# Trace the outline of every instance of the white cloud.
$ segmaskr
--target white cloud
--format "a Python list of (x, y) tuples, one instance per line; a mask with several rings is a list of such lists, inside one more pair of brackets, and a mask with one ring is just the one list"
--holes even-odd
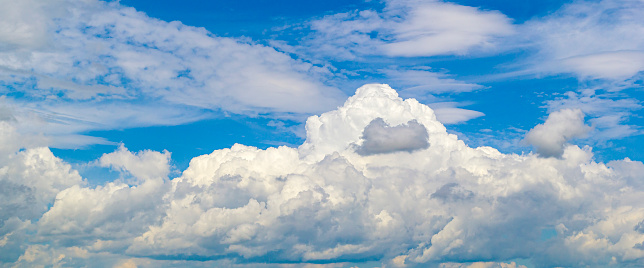
[(448, 263), (442, 264), (438, 267), (443, 268), (528, 268), (524, 265), (517, 265), (517, 263), (513, 262), (508, 263), (498, 262), (475, 262), (470, 264), (454, 263)]
[(520, 32), (524, 32), (530, 45), (535, 45), (538, 52), (532, 64), (537, 71), (549, 73), (571, 73), (583, 79), (595, 79), (626, 80), (637, 76), (644, 68), (644, 17), (640, 15), (644, 10), (644, 5), (643, 1), (617, 0), (604, 0), (602, 1), (575, 1), (566, 5), (558, 11), (545, 17), (535, 19), (526, 23)]
[[(168, 181), (162, 178), (153, 178), (132, 186), (113, 181), (97, 187), (72, 186), (58, 193), (52, 207), (35, 223), (36, 233), (22, 246), (23, 260), (36, 256), (46, 260), (75, 248), (88, 251), (91, 260), (102, 254), (121, 257), (111, 263), (125, 263), (130, 257), (179, 260), (191, 259), (212, 260), (223, 258), (235, 263), (300, 262), (335, 263), (379, 259), (385, 264), (455, 267), (465, 264), (475, 267), (514, 267), (513, 259), (530, 257), (530, 261), (541, 266), (620, 265), (643, 265), (644, 251), (637, 247), (644, 239), (638, 228), (644, 218), (644, 209), (640, 200), (644, 189), (639, 177), (644, 164), (626, 159), (603, 164), (595, 162), (589, 147), (566, 146), (560, 158), (543, 158), (536, 155), (503, 154), (490, 147), (471, 148), (446, 131), (430, 108), (412, 99), (403, 100), (387, 85), (365, 85), (338, 109), (307, 119), (307, 141), (300, 148), (280, 147), (263, 150), (239, 144), (194, 158), (180, 177)], [(424, 127), (429, 145), (427, 149), (362, 156), (356, 150), (368, 127), (377, 117), (395, 128), (413, 120)], [(166, 163), (163, 153), (147, 152), (132, 153), (122, 148), (104, 158), (121, 167), (130, 157), (138, 165)], [(556, 230), (556, 236), (543, 240), (543, 230)], [(569, 111), (571, 118), (578, 119), (579, 111)], [(153, 154), (155, 161), (142, 161)]]
[[(28, 99), (30, 108), (46, 115), (52, 110), (57, 116), (78, 119), (67, 121), (71, 126), (50, 121), (44, 116), (35, 121), (46, 122), (47, 127), (36, 128), (57, 139), (58, 130), (72, 135), (82, 131), (128, 127), (126, 121), (139, 126), (154, 125), (169, 125), (189, 122), (204, 118), (200, 109), (247, 114), (267, 113), (277, 117), (281, 115), (318, 113), (336, 107), (345, 96), (341, 91), (322, 83), (329, 70), (293, 58), (272, 48), (242, 40), (214, 36), (202, 28), (190, 27), (177, 22), (166, 22), (151, 18), (131, 8), (121, 6), (118, 2), (86, 1), (30, 1), (3, 1), (3, 20), (0, 25), (0, 67), (3, 71), (0, 80), (26, 96), (12, 100), (19, 103)], [(165, 122), (153, 115), (163, 113)], [(0, 93), (6, 93), (9, 89), (2, 86)], [(104, 114), (109, 109), (110, 117)], [(125, 107), (115, 109), (111, 106)]]
[(0, 15), (3, 19), (0, 23), (0, 50), (7, 50), (40, 49), (44, 47), (46, 42), (52, 40), (46, 31), (51, 30), (50, 20), (51, 18), (50, 14), (55, 14), (60, 15), (63, 11), (56, 5), (62, 2), (57, 0), (51, 1), (38, 1), (30, 0), (20, 1), (2, 0), (0, 3), (4, 8), (0, 11)]
[(428, 105), (433, 108), (438, 121), (444, 124), (454, 124), (463, 122), (467, 121), (471, 119), (477, 118), (485, 115), (484, 113), (477, 111), (453, 107), (459, 104), (448, 102), (443, 103), (432, 103)]
[(85, 185), (77, 171), (73, 170), (70, 165), (55, 157), (48, 148), (38, 147), (34, 148), (31, 137), (24, 137), (15, 131), (13, 127), (6, 122), (0, 121), (0, 249), (3, 253), (0, 257), (0, 262), (11, 262), (16, 260), (24, 251), (28, 244), (24, 243), (30, 238), (29, 234), (34, 232), (32, 223), (38, 220), (54, 201), (57, 194), (61, 191), (73, 185)]
[(171, 154), (166, 150), (162, 153), (147, 150), (134, 154), (130, 152), (122, 143), (117, 150), (117, 151), (101, 156), (98, 161), (101, 166), (107, 167), (111, 167), (118, 170), (126, 171), (135, 177), (143, 181), (155, 178), (166, 178), (170, 172), (170, 165), (169, 163)]
[(545, 122), (536, 126), (527, 133), (525, 139), (526, 142), (536, 147), (537, 152), (542, 156), (547, 157), (561, 157), (568, 141), (575, 138), (584, 137), (592, 128), (584, 124), (584, 113), (579, 109), (563, 109), (558, 111), (550, 113)]
[(514, 32), (509, 18), (497, 11), (484, 11), (477, 8), (439, 1), (392, 0), (387, 2), (388, 6), (388, 11), (403, 18), (401, 22), (390, 21), (393, 26), (391, 31), (394, 41), (386, 43), (383, 48), (386, 55), (393, 56), (423, 56), (459, 54), (465, 54), (473, 49), (485, 49), (493, 46), (494, 38), (508, 35)]
[(555, 111), (563, 109), (579, 109), (585, 114), (591, 117), (588, 121), (595, 128), (589, 138), (601, 143), (613, 139), (617, 139), (641, 133), (640, 126), (629, 124), (629, 119), (633, 117), (635, 111), (642, 109), (640, 101), (625, 94), (619, 93), (602, 93), (595, 89), (591, 88), (586, 88), (577, 93), (573, 92), (566, 92), (563, 96), (547, 102), (548, 111)]
[(385, 8), (381, 11), (366, 10), (330, 15), (311, 22), (311, 28), (314, 32), (309, 38), (304, 41), (304, 45), (311, 54), (319, 54), (341, 59), (350, 59), (370, 55), (382, 55), (396, 57), (408, 57), (446, 55), (458, 55), (467, 54), (473, 51), (484, 51), (495, 47), (496, 39), (512, 34), (514, 30), (509, 18), (497, 11), (484, 11), (477, 8), (440, 1), (423, 1), (391, 0), (385, 2)]
[(449, 75), (437, 72), (433, 72), (429, 70), (415, 69), (408, 70), (394, 69), (384, 69), (380, 71), (386, 75), (388, 81), (400, 87), (400, 93), (402, 96), (420, 99), (430, 92), (432, 94), (468, 92), (484, 88), (483, 86), (449, 78)]

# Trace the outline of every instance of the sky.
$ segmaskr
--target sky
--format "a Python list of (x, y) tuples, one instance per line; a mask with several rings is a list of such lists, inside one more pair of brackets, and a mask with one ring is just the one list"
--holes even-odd
[(0, 0), (0, 157), (0, 266), (109, 267), (542, 267), (636, 267), (644, 265), (644, 143), (642, 110), (644, 67), (644, 0), (569, 1), (377, 0), (336, 1), (250, 0), (229, 1), (121, 0)]

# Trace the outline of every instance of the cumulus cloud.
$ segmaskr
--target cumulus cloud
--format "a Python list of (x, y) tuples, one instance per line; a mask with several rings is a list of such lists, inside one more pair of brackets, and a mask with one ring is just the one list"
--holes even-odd
[(167, 177), (170, 171), (170, 165), (169, 163), (171, 155), (167, 150), (162, 153), (147, 150), (134, 154), (127, 149), (122, 143), (117, 150), (117, 151), (101, 156), (98, 162), (102, 166), (107, 167), (111, 167), (118, 170), (125, 171), (137, 178), (143, 180), (154, 178), (163, 178)]
[[(365, 85), (337, 109), (306, 120), (307, 139), (298, 149), (284, 146), (264, 150), (239, 144), (194, 158), (179, 178), (151, 178), (136, 186), (112, 182), (96, 187), (74, 185), (56, 193), (55, 202), (35, 224), (36, 231), (13, 260), (37, 262), (65, 252), (82, 255), (86, 249), (89, 259), (120, 255), (112, 264), (132, 263), (132, 257), (162, 260), (228, 261), (226, 265), (270, 263), (338, 263), (374, 260), (398, 266), (479, 267), (520, 267), (511, 260), (526, 259), (538, 266), (599, 266), (612, 264), (637, 266), (644, 264), (644, 250), (639, 246), (644, 240), (640, 227), (644, 214), (641, 202), (644, 186), (639, 178), (644, 164), (627, 159), (612, 161), (607, 164), (595, 162), (590, 148), (566, 145), (560, 158), (544, 158), (534, 154), (503, 154), (491, 147), (470, 148), (437, 121), (432, 109), (413, 99), (402, 99), (387, 85)], [(364, 156), (355, 147), (365, 140), (366, 129), (375, 128), (374, 134), (390, 135), (391, 130), (419, 134), (422, 126), (429, 147), (402, 153), (380, 153)], [(164, 157), (163, 153), (143, 152), (133, 153), (121, 148), (104, 158), (136, 157), (134, 163), (156, 165), (159, 161), (138, 161), (149, 155)], [(579, 111), (570, 110), (550, 118), (579, 119)], [(543, 240), (543, 230), (557, 234)]]
[(543, 124), (537, 125), (526, 134), (525, 141), (530, 144), (536, 147), (538, 154), (545, 157), (561, 157), (564, 152), (565, 146), (568, 141), (574, 138), (583, 137), (591, 130), (590, 126), (585, 125), (584, 120), (584, 113), (579, 109), (562, 109), (551, 113)]
[(361, 145), (356, 148), (356, 152), (361, 155), (369, 155), (385, 153), (390, 153), (403, 151), (407, 152), (411, 152), (416, 150), (425, 149), (429, 146), (427, 131), (425, 127), (414, 120), (412, 120), (403, 125), (395, 126), (390, 126), (381, 118), (376, 118), (365, 127), (362, 137), (363, 141)]
[(448, 55), (460, 55), (475, 51), (485, 50), (495, 47), (495, 39), (512, 34), (514, 30), (509, 18), (497, 11), (484, 11), (477, 8), (440, 1), (389, 0), (385, 2), (385, 7), (382, 11), (366, 10), (358, 10), (350, 12), (330, 15), (311, 22), (310, 26), (314, 33), (304, 42), (307, 50), (314, 53), (338, 58), (353, 59), (368, 55), (381, 55), (395, 57), (406, 57)]
[(64, 189), (76, 185), (83, 186), (85, 182), (77, 172), (70, 165), (55, 157), (48, 148), (38, 147), (31, 147), (21, 150), (22, 146), (26, 146), (30, 143), (22, 139), (9, 124), (0, 121), (0, 163), (0, 249), (3, 253), (0, 257), (0, 262), (14, 262), (24, 251), (28, 245), (24, 243), (28, 238), (28, 233), (33, 233), (33, 227), (32, 223), (38, 220), (54, 201), (57, 194)]
[(592, 117), (588, 120), (596, 130), (590, 138), (601, 142), (612, 139), (617, 139), (637, 134), (641, 132), (640, 127), (629, 123), (629, 119), (635, 115), (635, 112), (642, 109), (640, 101), (625, 94), (605, 93), (593, 88), (588, 88), (575, 92), (566, 92), (563, 96), (547, 102), (547, 106), (549, 110), (554, 111), (565, 109), (579, 109), (585, 114)]

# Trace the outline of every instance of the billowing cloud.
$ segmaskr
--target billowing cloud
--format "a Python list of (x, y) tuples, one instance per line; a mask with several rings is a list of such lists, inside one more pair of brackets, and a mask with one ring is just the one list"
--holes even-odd
[[(64, 183), (42, 191), (53, 206), (40, 208), (26, 217), (15, 210), (4, 217), (4, 228), (34, 228), (18, 237), (4, 230), (7, 242), (2, 247), (13, 245), (15, 254), (4, 258), (5, 262), (19, 261), (23, 265), (51, 262), (79, 265), (90, 260), (118, 265), (137, 264), (162, 265), (162, 260), (201, 260), (200, 265), (287, 262), (338, 263), (377, 260), (397, 266), (481, 267), (520, 267), (511, 260), (526, 259), (538, 266), (622, 265), (644, 265), (644, 234), (641, 230), (644, 212), (641, 202), (644, 186), (640, 179), (644, 164), (627, 159), (612, 161), (607, 164), (595, 162), (590, 148), (566, 144), (560, 158), (543, 158), (536, 154), (503, 154), (491, 147), (470, 148), (444, 129), (430, 108), (412, 99), (403, 100), (387, 85), (366, 85), (338, 109), (307, 119), (307, 141), (297, 149), (284, 146), (263, 150), (239, 144), (194, 158), (180, 177), (172, 179), (148, 176), (132, 185), (117, 181), (94, 187), (83, 186), (78, 177), (44, 149), (26, 151), (18, 154), (19, 163), (44, 164), (48, 171), (63, 166)], [(417, 135), (421, 126), (429, 146), (423, 149), (362, 155), (356, 146), (364, 141), (370, 125), (378, 130), (367, 135), (390, 135), (392, 130)], [(115, 152), (104, 155), (102, 159), (133, 174), (138, 172), (123, 163), (156, 166), (167, 162), (167, 154), (147, 151), (133, 153), (122, 147)], [(584, 124), (579, 111), (569, 110), (552, 115), (543, 126), (561, 122)], [(19, 185), (48, 185), (40, 177), (21, 174)], [(47, 161), (33, 161), (33, 154), (52, 158)], [(9, 161), (0, 171), (13, 170)]]
[(102, 156), (99, 160), (99, 165), (106, 167), (111, 167), (118, 170), (127, 172), (136, 178), (143, 180), (154, 178), (166, 178), (170, 171), (170, 166), (169, 162), (171, 157), (168, 151), (161, 153), (147, 150), (134, 154), (128, 150), (121, 144), (117, 151)]
[(17, 260), (28, 246), (25, 241), (29, 239), (28, 233), (33, 233), (33, 222), (37, 222), (53, 202), (57, 194), (61, 191), (71, 186), (83, 187), (85, 183), (77, 171), (73, 170), (70, 165), (55, 157), (48, 148), (30, 148), (20, 151), (21, 146), (28, 143), (21, 138), (10, 125), (0, 121), (0, 187), (0, 249), (3, 253), (0, 257), (0, 262), (11, 262)]
[(579, 109), (562, 109), (551, 113), (543, 124), (539, 124), (529, 131), (526, 135), (525, 141), (531, 145), (535, 146), (538, 154), (545, 157), (560, 157), (564, 152), (566, 143), (571, 139), (585, 136), (592, 128), (584, 124), (584, 113)]
[(606, 93), (592, 88), (588, 88), (577, 92), (566, 92), (563, 96), (547, 102), (547, 106), (551, 111), (555, 111), (565, 109), (579, 109), (585, 114), (591, 117), (588, 121), (594, 126), (595, 131), (590, 138), (601, 142), (612, 139), (617, 139), (641, 133), (640, 127), (629, 123), (630, 118), (635, 117), (636, 111), (641, 110), (642, 106), (639, 100), (631, 98), (624, 94)]

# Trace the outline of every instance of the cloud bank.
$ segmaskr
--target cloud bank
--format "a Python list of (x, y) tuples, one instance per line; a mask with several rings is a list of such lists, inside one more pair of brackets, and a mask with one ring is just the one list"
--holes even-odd
[[(466, 267), (470, 262), (485, 261), (474, 267), (516, 267), (515, 259), (527, 259), (538, 267), (602, 265), (635, 266), (644, 264), (643, 232), (644, 208), (642, 204), (644, 164), (627, 159), (602, 163), (595, 162), (590, 148), (565, 144), (560, 158), (545, 158), (533, 153), (525, 155), (503, 154), (491, 147), (470, 148), (437, 121), (433, 110), (413, 99), (402, 100), (388, 85), (364, 85), (338, 109), (307, 119), (307, 140), (298, 149), (284, 146), (263, 150), (239, 144), (194, 158), (180, 177), (169, 179), (167, 175), (169, 154), (147, 151), (132, 153), (123, 147), (101, 158), (99, 162), (140, 178), (129, 183), (118, 180), (98, 186), (86, 186), (79, 175), (45, 148), (33, 148), (14, 153), (0, 164), (1, 209), (0, 237), (3, 263), (29, 266), (44, 262), (76, 267), (89, 264), (159, 266), (268, 265), (272, 263), (339, 263), (375, 260), (387, 265), (412, 266)], [(400, 146), (398, 142), (389, 144), (380, 139), (416, 140), (416, 136), (430, 146)], [(363, 153), (361, 148), (374, 139), (378, 153)], [(562, 111), (576, 119), (579, 111)], [(552, 125), (554, 114), (544, 125)]]

